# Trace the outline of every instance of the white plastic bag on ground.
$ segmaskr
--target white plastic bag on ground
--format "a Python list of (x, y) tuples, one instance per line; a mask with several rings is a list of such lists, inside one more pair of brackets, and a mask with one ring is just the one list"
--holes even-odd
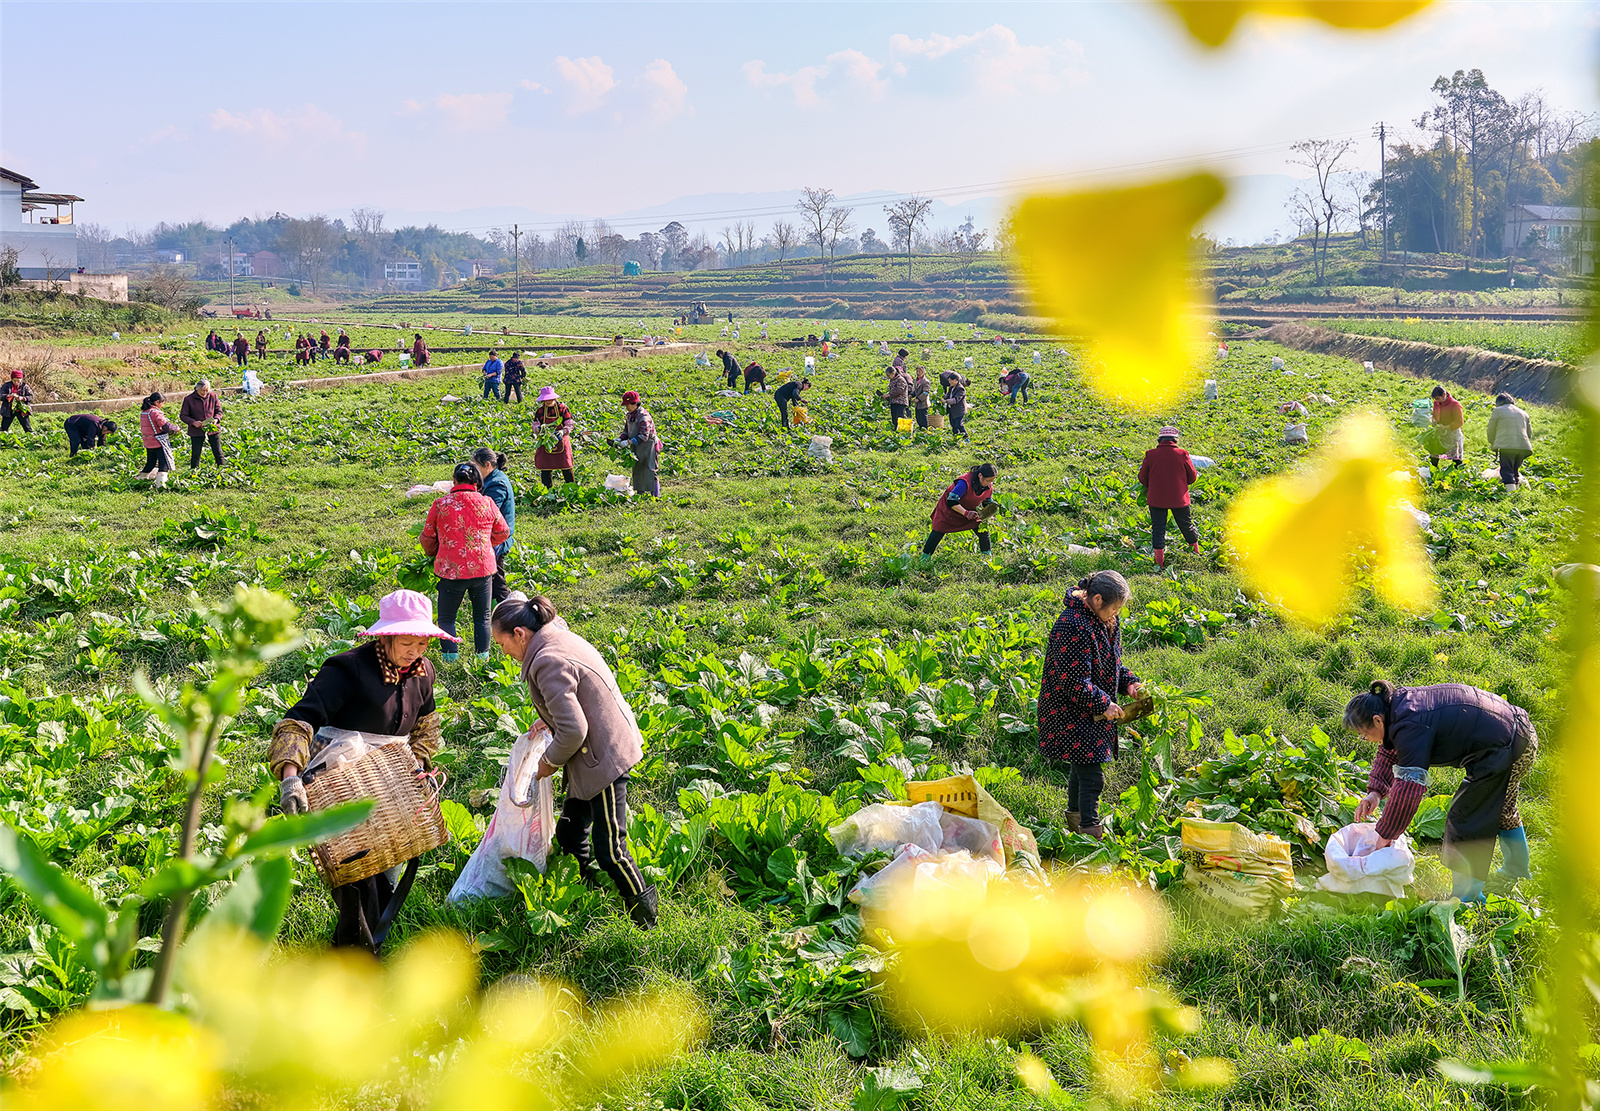
[(1219, 397), (1219, 388), (1217, 380), (1211, 379), (1206, 379), (1204, 385), (1204, 396), (1206, 400), (1217, 400)]
[(872, 804), (861, 809), (830, 830), (829, 835), (841, 855), (857, 857), (876, 851), (897, 852), (902, 845), (915, 844), (931, 853), (940, 850), (944, 838), (940, 819), (944, 809), (936, 802), (926, 802), (908, 806), (892, 806), (884, 804)]
[(620, 475), (608, 474), (604, 481), (604, 485), (607, 490), (627, 496), (632, 496), (634, 492), (630, 478)]
[(931, 859), (931, 855), (926, 849), (914, 844), (908, 844), (901, 847), (892, 861), (874, 874), (862, 877), (848, 895), (850, 900), (860, 906), (882, 910), (911, 880), (917, 862)]
[(1374, 893), (1396, 898), (1404, 896), (1404, 886), (1414, 881), (1415, 857), (1408, 838), (1403, 835), (1389, 847), (1378, 849), (1374, 823), (1349, 824), (1331, 835), (1325, 848), (1325, 861), (1329, 872), (1317, 881), (1322, 890), (1344, 893)]
[(1084, 546), (1073, 543), (1067, 544), (1067, 551), (1069, 555), (1097, 556), (1103, 554), (1103, 550), (1099, 548)]
[(1285, 444), (1309, 444), (1309, 438), (1306, 425), (1302, 423), (1287, 425), (1284, 435)]
[(990, 860), (976, 858), (966, 850), (930, 853), (916, 844), (907, 844), (900, 849), (893, 861), (871, 876), (864, 876), (850, 892), (849, 900), (868, 909), (883, 909), (898, 900), (937, 897), (941, 907), (949, 907), (952, 899), (978, 904), (985, 898), (989, 880), (998, 873)]
[(831, 437), (817, 435), (811, 437), (807, 450), (808, 456), (815, 461), (823, 463), (832, 463), (831, 445), (833, 441)]
[(1431, 528), (1431, 516), (1412, 505), (1409, 501), (1403, 500), (1398, 503), (1399, 507), (1408, 513), (1416, 522), (1420, 528), (1426, 530)]
[(1283, 358), (1275, 355), (1271, 361), (1272, 368), (1282, 370), (1285, 364)]
[(995, 875), (1005, 871), (1005, 854), (998, 827), (988, 821), (945, 812), (940, 817), (942, 833), (941, 850), (948, 853), (966, 851), (973, 859), (986, 862)]
[(1197, 455), (1191, 455), (1190, 459), (1197, 471), (1204, 471), (1215, 466), (1215, 460), (1209, 457)]
[(514, 891), (503, 862), (513, 857), (527, 860), (542, 872), (545, 867), (555, 825), (553, 777), (535, 780), (538, 763), (552, 740), (550, 730), (541, 722), (514, 743), (494, 814), (483, 837), (449, 893), (448, 901), (453, 903), (472, 898), (504, 896)]

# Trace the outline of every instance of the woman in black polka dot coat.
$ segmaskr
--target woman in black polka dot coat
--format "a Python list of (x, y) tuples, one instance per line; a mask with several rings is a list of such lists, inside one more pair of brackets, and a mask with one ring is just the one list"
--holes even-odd
[(1097, 809), (1104, 784), (1102, 764), (1118, 755), (1116, 723), (1124, 715), (1115, 696), (1137, 697), (1143, 688), (1140, 679), (1122, 665), (1119, 612), (1131, 594), (1126, 580), (1115, 571), (1103, 570), (1086, 577), (1067, 595), (1065, 608), (1052, 627), (1046, 651), (1038, 709), (1040, 746), (1045, 757), (1070, 764), (1067, 820), (1069, 829), (1098, 839), (1104, 835)]

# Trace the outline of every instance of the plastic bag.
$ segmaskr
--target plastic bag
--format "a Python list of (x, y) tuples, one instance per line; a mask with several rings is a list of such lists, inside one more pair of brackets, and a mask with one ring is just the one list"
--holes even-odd
[(1325, 861), (1329, 871), (1317, 881), (1322, 890), (1344, 893), (1372, 893), (1398, 898), (1405, 894), (1404, 887), (1414, 881), (1416, 859), (1407, 836), (1403, 835), (1387, 848), (1378, 848), (1374, 823), (1346, 825), (1330, 836), (1325, 849)]
[(1411, 516), (1416, 522), (1420, 529), (1426, 530), (1431, 528), (1431, 516), (1425, 512), (1418, 509), (1408, 501), (1402, 500), (1396, 504)]
[(995, 873), (1004, 872), (1006, 864), (1005, 850), (997, 827), (991, 823), (978, 818), (967, 817), (945, 811), (940, 818), (942, 833), (941, 850), (950, 853), (965, 851), (976, 860), (987, 861)]
[(329, 726), (324, 726), (317, 730), (314, 738), (314, 750), (302, 772), (302, 776), (310, 776), (318, 770), (329, 770), (359, 759), (375, 748), (394, 743), (409, 744), (409, 736), (371, 734)]
[(1204, 471), (1216, 465), (1215, 461), (1209, 457), (1197, 455), (1190, 455), (1190, 461), (1195, 467), (1197, 471)]
[(253, 397), (259, 395), (262, 388), (262, 383), (254, 369), (248, 369), (244, 372), (242, 384), (243, 391), (248, 395)]
[(946, 812), (984, 820), (997, 828), (1008, 863), (1020, 852), (1038, 857), (1037, 843), (1030, 830), (1018, 823), (1008, 810), (992, 797), (971, 774), (930, 781), (911, 781), (906, 784), (907, 798), (913, 802), (932, 801), (940, 804)]
[(898, 419), (896, 423), (897, 431), (901, 433), (908, 433), (913, 430), (914, 424), (912, 418), (904, 417)]
[(1217, 380), (1213, 379), (1206, 379), (1204, 385), (1204, 396), (1206, 400), (1217, 400), (1219, 397), (1219, 386)]
[(1429, 427), (1432, 423), (1432, 401), (1425, 399), (1412, 401), (1411, 416), (1411, 421), (1414, 426), (1423, 427)]
[(951, 897), (980, 904), (985, 897), (989, 880), (995, 873), (992, 862), (976, 859), (966, 851), (930, 853), (915, 844), (907, 844), (900, 849), (893, 861), (872, 875), (862, 877), (849, 894), (850, 901), (870, 910), (881, 910), (898, 901), (937, 896), (940, 908), (949, 908)]
[(1309, 438), (1306, 425), (1302, 423), (1287, 425), (1284, 435), (1284, 443), (1289, 444), (1309, 444)]
[(607, 490), (627, 496), (632, 496), (634, 492), (630, 479), (622, 475), (608, 474), (604, 481), (604, 486)]
[(972, 356), (964, 357), (963, 364), (965, 370), (972, 370), (974, 367), (974, 360)]
[(1280, 370), (1284, 368), (1284, 361), (1282, 357), (1274, 356), (1271, 361), (1271, 367), (1276, 370)]
[(555, 826), (553, 777), (535, 780), (538, 763), (553, 739), (549, 728), (541, 722), (514, 743), (494, 814), (476, 850), (461, 871), (447, 898), (452, 903), (472, 898), (504, 896), (515, 890), (506, 874), (504, 861), (513, 857), (530, 861), (540, 872), (544, 871)]
[(943, 809), (935, 802), (927, 802), (907, 807), (873, 804), (862, 808), (828, 831), (840, 855), (858, 857), (877, 851), (897, 852), (902, 845), (916, 845), (931, 853), (940, 850), (944, 834), (939, 820)]

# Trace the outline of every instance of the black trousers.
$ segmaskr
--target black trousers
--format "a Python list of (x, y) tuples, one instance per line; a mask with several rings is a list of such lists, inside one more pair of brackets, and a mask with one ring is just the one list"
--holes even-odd
[[(1524, 461), (1531, 453), (1518, 449), (1502, 449), (1498, 451), (1499, 469), (1502, 483), (1506, 485), (1517, 485), (1520, 481), (1521, 467)], [(26, 429), (27, 418), (22, 418)]]
[(247, 365), (248, 359), (247, 352), (236, 352), (234, 355), (236, 361), (236, 365), (242, 367)]
[(331, 892), (338, 914), (333, 941), (334, 947), (359, 947), (376, 955), (381, 949), (395, 918), (409, 893), (418, 867), (417, 859), (408, 862), (398, 884), (393, 883), (385, 872), (335, 889)]
[(965, 402), (956, 402), (947, 406), (950, 429), (954, 435), (965, 436), (966, 432), (964, 422), (966, 407)]
[(929, 410), (926, 408), (917, 408), (915, 411), (915, 417), (918, 428), (926, 430), (928, 427), (928, 416)]
[(1198, 542), (1198, 533), (1192, 523), (1191, 506), (1174, 507), (1170, 509), (1152, 506), (1148, 508), (1151, 522), (1152, 547), (1157, 550), (1164, 550), (1167, 527), (1167, 516), (1170, 511), (1173, 520), (1186, 542), (1192, 544)]
[[(453, 637), (456, 632), (456, 617), (464, 598), (469, 598), (473, 615), (474, 650), (480, 654), (488, 652), (490, 644), (489, 622), (491, 611), (490, 599), (492, 574), (466, 579), (440, 579), (438, 585), (439, 625)], [(454, 650), (454, 645), (446, 645), (447, 650)]]
[(889, 406), (891, 414), (890, 423), (891, 431), (898, 431), (899, 427), (899, 420), (909, 417), (910, 409), (909, 405), (902, 404), (890, 403)]
[[(922, 549), (922, 554), (931, 556), (942, 539), (946, 534), (937, 530), (932, 530)], [(976, 532), (980, 552), (986, 553), (991, 550), (991, 535), (985, 530), (981, 529)]]
[(220, 447), (220, 433), (215, 433), (208, 436), (191, 436), (191, 469), (198, 468), (206, 442), (209, 442), (212, 454), (217, 465), (221, 466), (224, 462)]
[(172, 466), (164, 449), (158, 447), (147, 449), (146, 454), (146, 462), (140, 473), (171, 472)]
[(744, 393), (749, 394), (756, 385), (760, 387), (764, 393), (766, 391), (765, 376), (764, 372), (753, 376), (746, 376)]
[(507, 598), (510, 594), (505, 572), (505, 553), (496, 553), (496, 572), (491, 576), (490, 593), (492, 603), (496, 605)]
[(16, 414), (10, 407), (6, 407), (0, 414), (0, 432), (8, 430), (14, 420), (19, 421), (24, 431), (31, 434), (31, 415)]
[(1068, 808), (1079, 815), (1081, 827), (1099, 825), (1098, 803), (1104, 788), (1103, 764), (1097, 763), (1081, 763), (1073, 762), (1070, 766), (1068, 785)]
[(511, 403), (513, 391), (515, 393), (517, 402), (522, 404), (523, 398), (523, 384), (519, 382), (515, 383), (506, 382), (504, 389), (504, 397), (503, 402), (507, 404)]
[[(553, 488), (553, 475), (557, 473), (556, 469), (541, 469), (540, 472), (541, 481), (548, 489)], [(559, 473), (561, 473), (566, 482), (570, 483), (575, 481), (573, 469), (560, 469)]]
[(81, 449), (90, 448), (97, 446), (98, 437), (90, 432), (82, 431), (79, 424), (69, 419), (64, 426), (68, 441), (71, 456), (78, 454)]
[(568, 795), (554, 831), (554, 839), (561, 848), (577, 860), (582, 871), (588, 875), (596, 864), (611, 877), (621, 895), (632, 897), (641, 896), (648, 884), (628, 851), (626, 801), (628, 777), (624, 774), (592, 799), (580, 800)]
[(788, 399), (776, 396), (775, 400), (780, 414), (780, 422), (781, 426), (786, 428), (790, 427)]

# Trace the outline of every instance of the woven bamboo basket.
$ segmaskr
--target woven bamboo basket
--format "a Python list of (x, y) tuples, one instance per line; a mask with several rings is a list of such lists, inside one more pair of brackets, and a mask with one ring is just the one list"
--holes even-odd
[(449, 842), (439, 802), (443, 773), (437, 786), (426, 779), (419, 781), (415, 775), (416, 759), (405, 744), (388, 744), (375, 747), (356, 760), (317, 773), (305, 786), (311, 810), (316, 811), (355, 800), (370, 799), (376, 801), (371, 815), (358, 826), (309, 850), (317, 871), (331, 887), (342, 886), (373, 876)]

